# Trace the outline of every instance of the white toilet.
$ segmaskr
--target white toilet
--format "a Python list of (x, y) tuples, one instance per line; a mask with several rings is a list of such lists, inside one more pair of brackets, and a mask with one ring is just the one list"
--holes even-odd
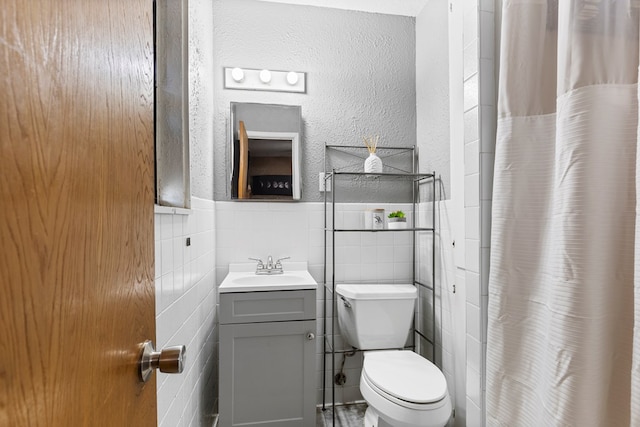
[(360, 390), (368, 405), (365, 417), (364, 427), (444, 427), (451, 416), (452, 408), (444, 375), (434, 364), (414, 352), (405, 350), (392, 350), (403, 348), (411, 327), (417, 291), (413, 285), (341, 284), (336, 286), (339, 324), (343, 335), (349, 344), (362, 350), (371, 350), (364, 353), (364, 361), (360, 382)]

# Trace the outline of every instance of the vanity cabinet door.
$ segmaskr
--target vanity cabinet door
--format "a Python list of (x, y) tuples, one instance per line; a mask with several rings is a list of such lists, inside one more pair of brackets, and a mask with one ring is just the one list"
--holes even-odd
[(305, 321), (253, 323), (220, 325), (220, 376), (219, 423), (220, 427), (240, 426), (307, 427), (315, 427), (315, 378), (316, 320)]

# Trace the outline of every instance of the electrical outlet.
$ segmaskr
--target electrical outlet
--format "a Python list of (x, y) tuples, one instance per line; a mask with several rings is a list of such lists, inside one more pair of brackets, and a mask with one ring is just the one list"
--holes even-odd
[(325, 173), (320, 171), (319, 176), (319, 191), (322, 192), (331, 192), (331, 180), (325, 180)]

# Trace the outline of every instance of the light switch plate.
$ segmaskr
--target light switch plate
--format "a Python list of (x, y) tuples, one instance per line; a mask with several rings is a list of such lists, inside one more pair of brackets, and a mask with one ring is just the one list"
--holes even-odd
[(325, 173), (320, 171), (319, 176), (319, 191), (322, 192), (331, 192), (331, 180), (325, 180)]

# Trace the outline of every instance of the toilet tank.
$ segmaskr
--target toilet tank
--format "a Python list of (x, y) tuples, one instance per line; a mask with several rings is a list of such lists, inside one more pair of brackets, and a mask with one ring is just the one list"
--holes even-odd
[(372, 349), (401, 348), (405, 345), (412, 323), (417, 290), (413, 285), (397, 284), (341, 284), (336, 286), (336, 300), (339, 324), (342, 335), (351, 346), (364, 350)]

